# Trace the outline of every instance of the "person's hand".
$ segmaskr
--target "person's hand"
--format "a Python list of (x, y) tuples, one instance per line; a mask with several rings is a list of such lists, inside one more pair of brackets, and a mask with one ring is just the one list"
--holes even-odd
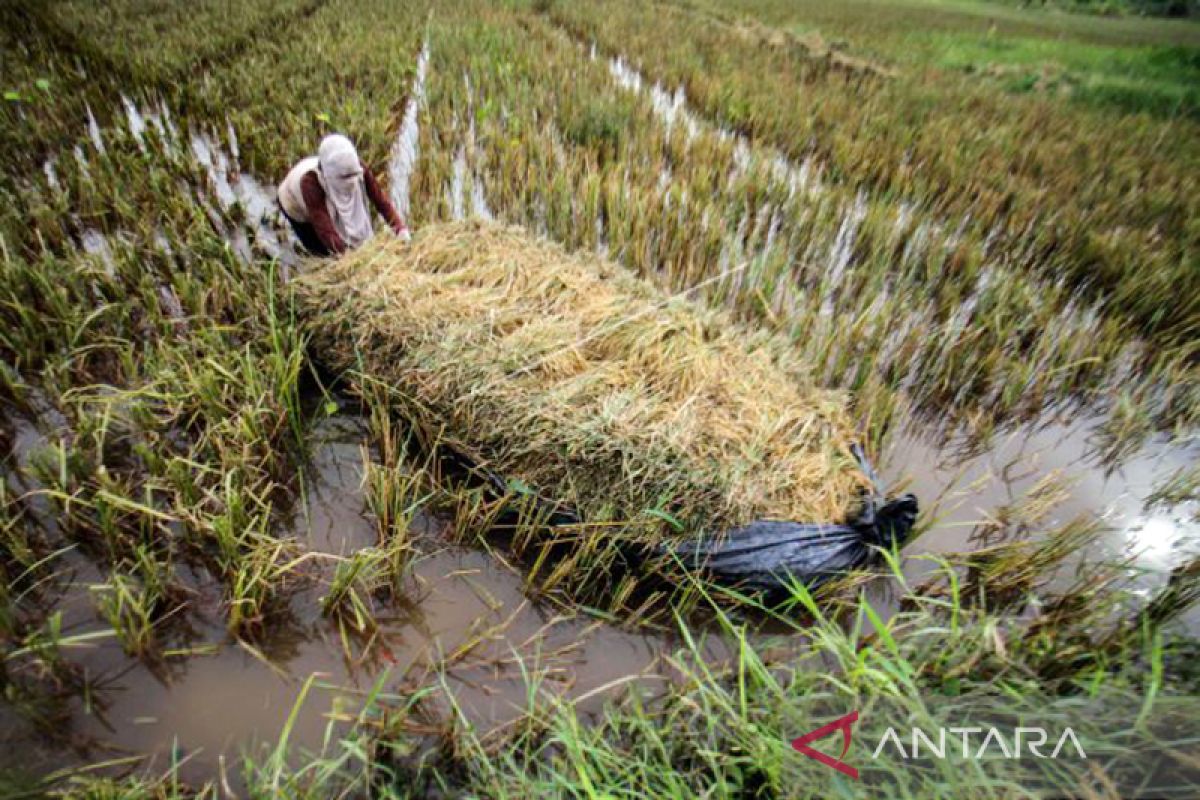
[(407, 243), (411, 242), (412, 236), (410, 232), (406, 226), (402, 224), (394, 227), (395, 234), (402, 242)]

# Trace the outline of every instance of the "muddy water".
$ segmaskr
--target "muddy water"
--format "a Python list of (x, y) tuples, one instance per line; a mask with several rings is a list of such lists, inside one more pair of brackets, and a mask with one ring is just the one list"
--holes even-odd
[[(981, 543), (974, 538), (980, 524), (994, 518), (997, 510), (1020, 501), (1041, 481), (1053, 473), (1060, 478), (1067, 496), (1052, 506), (1040, 527), (1045, 530), (1080, 517), (1099, 518), (1103, 527), (1092, 552), (1079, 553), (1051, 585), (1055, 589), (1069, 582), (1072, 568), (1082, 561), (1128, 562), (1127, 574), (1136, 592), (1144, 596), (1166, 584), (1171, 569), (1200, 553), (1200, 505), (1190, 501), (1167, 507), (1151, 505), (1152, 495), (1173, 475), (1194, 465), (1200, 457), (1200, 445), (1172, 444), (1161, 438), (1152, 440), (1116, 466), (1106, 465), (1098, 454), (1094, 431), (1099, 419), (1086, 417), (1073, 420), (1049, 418), (997, 435), (987, 452), (964, 456), (947, 446), (933, 444), (914, 433), (900, 437), (893, 445), (880, 472), (888, 483), (915, 492), (922, 502), (922, 518), (933, 526), (904, 549), (906, 575), (913, 584), (936, 568), (929, 556), (974, 549)], [(1200, 616), (1194, 608), (1184, 622), (1191, 632), (1200, 632)]]
[(419, 156), (419, 115), (425, 99), (425, 86), (430, 54), (427, 41), (417, 58), (412, 90), (406, 105), (391, 153), (388, 168), (391, 185), (391, 199), (401, 217), (406, 220), (410, 219), (409, 184)]
[[(289, 616), (273, 626), (268, 639), (255, 645), (257, 652), (225, 634), (220, 585), (202, 576), (194, 576), (196, 596), (185, 627), (171, 635), (165, 664), (154, 668), (126, 657), (114, 639), (104, 638), (66, 652), (92, 684), (87, 696), (64, 699), (56, 737), (41, 735), (0, 702), (4, 723), (0, 737), (0, 768), (17, 767), (37, 774), (103, 760), (136, 756), (140, 766), (163, 771), (178, 758), (181, 777), (202, 783), (226, 769), (232, 787), (239, 786), (239, 754), (249, 751), (263, 756), (277, 740), (309, 677), (317, 681), (299, 708), (290, 743), (308, 751), (318, 751), (330, 725), (361, 708), (363, 696), (380, 678), (385, 699), (402, 703), (417, 686), (438, 686), (425, 707), (434, 728), (455, 713), (484, 731), (516, 717), (528, 698), (528, 673), (546, 693), (574, 700), (581, 712), (594, 713), (615, 692), (635, 681), (652, 689), (671, 677), (660, 657), (681, 646), (673, 637), (630, 633), (560, 609), (534, 604), (522, 593), (522, 574), (493, 554), (446, 544), (439, 521), (420, 516), (413, 525), (419, 551), (403, 601), (378, 605), (379, 637), (369, 648), (356, 641), (346, 650), (334, 624), (320, 615), (321, 577), (292, 597)], [(286, 531), (309, 551), (340, 556), (376, 543), (375, 522), (365, 510), (362, 481), (367, 431), (358, 417), (337, 415), (318, 424), (313, 436), (314, 451), (303, 503)], [(59, 603), (67, 635), (107, 630), (94, 609), (89, 587), (105, 580), (85, 559), (72, 559), (62, 581), (67, 588)], [(18, 430), (21, 461), (46, 443), (31, 425)], [(724, 657), (720, 641), (711, 640), (706, 651), (715, 661)]]

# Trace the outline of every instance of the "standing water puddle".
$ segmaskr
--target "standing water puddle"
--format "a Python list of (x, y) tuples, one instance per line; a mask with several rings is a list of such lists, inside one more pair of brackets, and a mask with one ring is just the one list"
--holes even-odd
[(425, 85), (429, 59), (429, 47), (426, 41), (417, 59), (412, 91), (404, 110), (396, 140), (393, 145), (388, 168), (391, 185), (391, 199), (402, 219), (409, 220), (410, 214), (409, 185), (419, 156), (419, 114), (425, 99)]
[[(200, 783), (224, 771), (233, 786), (239, 785), (239, 755), (249, 750), (263, 756), (277, 740), (308, 679), (315, 681), (296, 716), (288, 743), (299, 750), (318, 751), (330, 725), (342, 725), (361, 708), (363, 696), (380, 680), (385, 701), (402, 702), (421, 686), (435, 686), (420, 721), (436, 730), (455, 714), (484, 731), (516, 718), (527, 705), (531, 675), (540, 692), (575, 700), (583, 713), (593, 713), (622, 686), (638, 685), (651, 692), (677, 677), (663, 658), (681, 647), (674, 636), (629, 632), (529, 600), (522, 591), (523, 573), (495, 554), (446, 544), (438, 520), (419, 516), (412, 527), (417, 553), (401, 600), (377, 607), (378, 639), (364, 651), (359, 641), (345, 649), (335, 624), (320, 615), (321, 579), (293, 595), (288, 618), (274, 622), (256, 652), (225, 634), (220, 584), (197, 575), (188, 631), (170, 640), (176, 652), (155, 669), (125, 656), (113, 638), (95, 639), (66, 653), (92, 683), (86, 697), (67, 698), (53, 740), (40, 736), (8, 708), (0, 705), (0, 768), (17, 766), (33, 774), (133, 755), (140, 768), (160, 772), (181, 759), (180, 778)], [(1019, 498), (1047, 474), (1058, 469), (1073, 482), (1069, 497), (1051, 511), (1049, 525), (1082, 514), (1101, 514), (1109, 525), (1091, 558), (1119, 559), (1132, 553), (1146, 589), (1161, 585), (1168, 570), (1200, 547), (1200, 531), (1194, 508), (1146, 509), (1146, 501), (1168, 476), (1195, 461), (1195, 448), (1149, 445), (1108, 476), (1089, 456), (1088, 422), (1036, 425), (996, 439), (992, 450), (962, 460), (913, 436), (897, 441), (882, 471), (889, 482), (916, 492), (937, 523), (904, 550), (907, 577), (914, 585), (934, 567), (924, 555), (973, 549), (969, 534), (990, 512)], [(363, 468), (368, 432), (361, 418), (336, 414), (315, 425), (304, 499), (286, 530), (309, 552), (338, 557), (378, 544), (376, 522), (365, 509)], [(106, 580), (88, 561), (77, 558), (62, 602), (65, 635), (104, 631), (88, 587)], [(16, 429), (13, 452), (22, 464), (42, 441), (33, 425)], [(703, 651), (713, 665), (728, 661), (731, 646), (718, 636), (708, 636)]]
[[(1193, 466), (1200, 457), (1200, 447), (1153, 439), (1110, 471), (1097, 456), (1093, 434), (1098, 419), (1084, 417), (1072, 422), (1051, 420), (1024, 426), (1006, 434), (997, 434), (993, 446), (984, 453), (962, 457), (910, 434), (896, 440), (881, 471), (888, 484), (903, 484), (921, 500), (923, 520), (935, 519), (934, 525), (904, 549), (906, 578), (914, 586), (936, 567), (933, 562), (920, 556), (971, 551), (981, 545), (970, 538), (978, 526), (994, 518), (997, 509), (1019, 502), (1052, 472), (1060, 475), (1065, 495), (1034, 528), (1046, 530), (1080, 517), (1101, 519), (1102, 527), (1093, 552), (1078, 553), (1072, 562), (1127, 562), (1133, 589), (1144, 596), (1165, 584), (1172, 569), (1200, 553), (1200, 505), (1191, 501), (1168, 506), (1152, 503), (1153, 495), (1174, 475)], [(1200, 630), (1200, 614), (1193, 608), (1185, 620), (1188, 629)], [(1063, 589), (1070, 576), (1059, 573), (1052, 586)]]
[(470, 217), (479, 219), (495, 220), (486, 200), (483, 179), (478, 170), (472, 168), (468, 163), (468, 150), (474, 157), (476, 150), (475, 125), (472, 111), (465, 144), (460, 144), (456, 151), (452, 169), (451, 179), (445, 190), (452, 220), (464, 220), (467, 216), (467, 183), (470, 182)]
[[(155, 670), (126, 657), (113, 639), (101, 639), (68, 654), (95, 684), (86, 703), (76, 698), (59, 730), (71, 748), (36, 737), (20, 723), (6, 724), (0, 766), (20, 766), (37, 772), (132, 754), (145, 756), (155, 768), (166, 769), (172, 756), (188, 757), (180, 775), (199, 781), (215, 775), (223, 758), (235, 777), (238, 754), (252, 742), (274, 743), (309, 676), (318, 683), (300, 708), (290, 741), (301, 748), (318, 749), (333, 715), (357, 712), (362, 697), (386, 670), (383, 692), (398, 699), (438, 678), (437, 665), (444, 665), (444, 682), (467, 721), (485, 729), (514, 718), (526, 704), (529, 684), (523, 669), (540, 676), (542, 691), (582, 700), (580, 709), (593, 712), (618, 687), (638, 681), (652, 689), (671, 677), (661, 658), (680, 646), (671, 636), (633, 633), (531, 602), (523, 593), (521, 570), (486, 552), (445, 544), (437, 520), (419, 516), (413, 526), (418, 552), (404, 599), (378, 610), (379, 640), (365, 654), (354, 646), (346, 653), (335, 624), (319, 615), (320, 581), (294, 595), (290, 616), (251, 651), (224, 633), (219, 585), (200, 579), (192, 628), (178, 648), (182, 653)], [(905, 549), (907, 577), (914, 584), (934, 567), (923, 555), (970, 550), (969, 534), (996, 509), (1018, 499), (1049, 473), (1059, 469), (1070, 483), (1068, 499), (1054, 507), (1046, 524), (1062, 523), (1080, 514), (1102, 515), (1108, 526), (1091, 558), (1114, 560), (1132, 555), (1147, 589), (1161, 584), (1170, 568), (1200, 548), (1200, 528), (1193, 508), (1148, 509), (1145, 502), (1167, 477), (1196, 461), (1195, 448), (1149, 445), (1109, 475), (1089, 456), (1088, 421), (1031, 426), (997, 439), (992, 450), (963, 460), (911, 436), (897, 441), (883, 470), (885, 480), (916, 492), (936, 524)], [(365, 508), (362, 470), (368, 430), (358, 417), (337, 414), (316, 424), (303, 506), (289, 531), (309, 552), (340, 556), (377, 544), (377, 525)], [(87, 562), (79, 559), (71, 588), (60, 604), (67, 634), (101, 630), (87, 586), (105, 579)], [(24, 461), (40, 439), (31, 426), (19, 426), (14, 451)], [(716, 662), (724, 658), (724, 643), (713, 636), (705, 650)], [(438, 718), (450, 712), (446, 695), (435, 696)]]
[[(53, 740), (38, 735), (0, 704), (0, 769), (17, 767), (35, 774), (119, 757), (140, 756), (139, 768), (163, 771), (179, 758), (181, 779), (203, 783), (225, 769), (232, 784), (239, 784), (239, 755), (249, 749), (262, 757), (277, 740), (309, 676), (316, 681), (299, 710), (288, 742), (297, 748), (318, 751), (331, 720), (358, 712), (364, 695), (386, 671), (383, 695), (402, 702), (417, 687), (439, 682), (442, 665), (445, 685), (464, 718), (484, 731), (514, 718), (528, 705), (528, 674), (538, 679), (541, 691), (574, 700), (581, 712), (594, 713), (618, 688), (639, 680), (652, 689), (671, 677), (660, 656), (681, 646), (672, 636), (632, 633), (529, 601), (522, 592), (523, 574), (487, 552), (444, 544), (437, 520), (419, 516), (413, 527), (418, 553), (410, 570), (409, 587), (401, 601), (377, 607), (378, 639), (364, 654), (356, 642), (347, 654), (335, 623), (320, 615), (321, 582), (299, 591), (290, 602), (290, 617), (273, 623), (265, 641), (255, 642), (257, 653), (225, 634), (220, 585), (201, 577), (184, 641), (169, 643), (180, 652), (155, 669), (127, 657), (111, 637), (92, 641), (89, 648), (70, 648), (66, 654), (94, 683), (87, 699), (71, 698)], [(362, 481), (366, 427), (359, 418), (338, 414), (319, 423), (313, 434), (313, 455), (302, 512), (297, 514), (289, 532), (309, 551), (341, 556), (377, 543), (376, 523), (365, 509)], [(88, 587), (105, 579), (83, 560), (58, 606), (64, 613), (64, 632), (69, 635), (105, 629), (95, 612)], [(433, 693), (433, 719), (446, 721), (452, 712), (446, 693)], [(715, 660), (723, 659), (720, 641), (712, 637), (705, 652)], [(29, 449), (36, 436), (28, 434), (22, 447)]]
[(237, 166), (237, 147), (232, 125), (229, 129), (231, 155), (227, 154), (214, 137), (202, 132), (193, 132), (190, 138), (190, 148), (195, 161), (202, 166), (207, 174), (209, 185), (222, 209), (227, 212), (238, 206), (244, 216), (245, 224), (232, 231), (226, 231), (226, 237), (231, 239), (238, 254), (246, 261), (253, 261), (253, 254), (245, 228), (249, 228), (254, 236), (254, 241), (269, 258), (277, 258), (287, 264), (295, 261), (289, 248), (284, 246), (282, 238), (274, 226), (278, 221), (274, 189), (263, 185), (253, 175), (240, 171)]

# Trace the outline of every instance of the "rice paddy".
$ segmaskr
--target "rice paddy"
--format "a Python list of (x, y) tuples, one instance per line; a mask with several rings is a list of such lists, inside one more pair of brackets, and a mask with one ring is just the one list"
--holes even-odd
[[(2, 4), (0, 229), (0, 795), (17, 797), (846, 796), (1196, 796), (1198, 479), (1198, 109), (1195, 82), (1200, 30), (1192, 20), (1093, 17), (988, 3), (909, 0), (419, 3), (277, 0), (253, 4), (54, 1), (39, 5)], [(445, 335), (450, 314), (504, 316), (504, 292), (450, 310), (407, 278), (377, 276), (379, 253), (405, 246), (384, 238), (341, 262), (318, 265), (302, 256), (275, 204), (274, 183), (329, 131), (349, 134), (417, 235), (404, 257), (451, 260), (456, 271), (537, 285), (595, 263), (652, 297), (674, 297), (706, 324), (708, 347), (766, 347), (773, 368), (735, 377), (771, 396), (794, 396), (834, 434), (809, 453), (843, 481), (805, 490), (787, 513), (836, 521), (862, 477), (845, 446), (862, 442), (892, 494), (913, 489), (923, 502), (914, 539), (873, 569), (771, 604), (683, 569), (662, 584), (593, 549), (574, 547), (535, 495), (548, 476), (570, 481), (593, 506), (638, 508), (656, 535), (747, 519), (700, 490), (681, 508), (630, 491), (626, 465), (585, 447), (560, 464), (547, 410), (515, 405), (517, 382), (483, 391), (506, 367), (554, 350), (553, 324), (513, 326), (502, 351)], [(987, 702), (1012, 724), (1071, 724), (1090, 759), (905, 759), (871, 754), (886, 727), (960, 725), (959, 711)], [(704, 438), (704, 415), (630, 419), (603, 405), (587, 421), (670, 446), (671, 486), (704, 488), (718, 441)], [(860, 715), (848, 753), (857, 781), (794, 750), (790, 740), (854, 710)], [(334, 277), (357, 290), (345, 326), (410, 337), (393, 353), (312, 313), (310, 287)], [(500, 492), (449, 454), (503, 440), (523, 476)], [(717, 379), (644, 344), (645, 368), (682, 404)], [(772, 492), (758, 459), (719, 479), (751, 499)], [(426, 389), (453, 379), (492, 407), (438, 407)], [(570, 296), (572, 309), (621, 309), (589, 283)], [(506, 235), (525, 260), (511, 273), (487, 253)], [(570, 360), (539, 367), (529, 384), (580, 373)], [(371, 306), (382, 290), (410, 300), (389, 316)], [(673, 324), (646, 296), (649, 307), (641, 335)]]

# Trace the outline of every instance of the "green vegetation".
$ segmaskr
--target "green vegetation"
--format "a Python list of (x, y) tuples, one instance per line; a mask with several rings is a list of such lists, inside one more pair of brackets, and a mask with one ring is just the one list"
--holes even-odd
[(991, 0), (1025, 8), (1041, 8), (1110, 16), (1131, 14), (1173, 17), (1194, 17), (1200, 15), (1200, 6), (1193, 0)]
[[(932, 720), (953, 702), (1006, 697), (1020, 719), (1074, 696), (1105, 710), (1078, 721), (1087, 747), (1121, 729), (1131, 745), (1097, 775), (1047, 763), (1036, 779), (1093, 796), (1115, 796), (1148, 747), (1186, 763), (1185, 745), (1139, 722), (1197, 692), (1196, 643), (1172, 626), (1197, 600), (1200, 571), (1193, 557), (1146, 599), (1128, 593), (1119, 564), (1075, 569), (1074, 555), (1096, 551), (1097, 520), (1048, 521), (1053, 491), (984, 512), (987, 546), (949, 557), (918, 585), (894, 562), (890, 603), (873, 596), (865, 574), (773, 609), (691, 579), (663, 592), (638, 591), (611, 562), (580, 566), (552, 548), (522, 547), (545, 532), (537, 504), (494, 500), (437, 459), (440, 431), (407, 426), (403, 403), (364, 363), (332, 376), (309, 345), (316, 332), (298, 318), (294, 271), (269, 187), (327, 131), (347, 131), (379, 174), (406, 181), (415, 227), (476, 213), (523, 226), (572, 250), (598, 250), (636, 273), (773, 335), (821, 386), (848, 396), (851, 421), (877, 456), (916, 426), (983, 448), (1013, 426), (1057, 411), (1100, 416), (1099, 447), (1113, 465), (1148, 441), (1193, 441), (1200, 418), (1200, 177), (1200, 29), (1190, 22), (1030, 11), (1007, 4), (808, 0), (391, 3), (386, 0), (279, 0), (252, 4), (58, 0), (43, 4), (0, 3), (0, 133), (0, 409), (0, 680), (5, 710), (46, 736), (62, 731), (71, 699), (92, 700), (95, 679), (75, 663), (81, 649), (105, 639), (165, 675), (193, 658), (189, 626), (204, 616), (253, 656), (298, 603), (323, 613), (348, 661), (380, 652), (381, 616), (420, 600), (409, 575), (424, 546), (412, 530), (419, 517), (442, 519), (448, 540), (505, 555), (523, 552), (527, 595), (563, 611), (678, 635), (664, 686), (633, 685), (592, 718), (531, 663), (526, 704), (492, 732), (473, 728), (444, 673), (394, 687), (383, 673), (360, 713), (335, 720), (323, 752), (302, 757), (288, 743), (293, 716), (272, 753), (233, 767), (251, 796), (641, 796), (794, 796), (866, 793), (787, 747), (791, 738), (854, 708), (868, 738), (889, 718)], [(312, 429), (338, 407), (335, 390), (370, 420), (363, 478), (374, 546), (333, 557), (290, 534), (293, 509), (308, 489)], [(175, 764), (123, 776), (139, 762), (117, 756), (107, 768), (47, 777), (0, 774), (0, 789), (97, 797), (220, 795), (224, 778), (187, 786)], [(879, 761), (868, 769), (894, 796), (1009, 797), (1036, 780), (1018, 763), (927, 772)], [(409, 103), (420, 95), (418, 157), (411, 175), (387, 170)], [(1162, 505), (1195, 500), (1196, 472), (1183, 469), (1154, 495)], [(706, 655), (705, 637), (722, 639), (733, 656), (722, 663)], [(84, 585), (86, 614), (58, 601)]]
[[(1185, 165), (1196, 163), (1185, 133), (1137, 114), (1089, 118), (1062, 112), (1057, 97), (1012, 97), (974, 79), (941, 72), (902, 70), (891, 80), (865, 79), (853, 61), (821, 58), (803, 38), (770, 35), (756, 24), (763, 18), (778, 26), (804, 14), (793, 4), (752, 3), (704, 11), (672, 4), (660, 4), (656, 28), (640, 26), (633, 6), (615, 2), (607, 13), (584, 12), (579, 5), (553, 5), (549, 16), (579, 38), (634, 58), (652, 78), (683, 87), (698, 108), (730, 127), (769, 140), (797, 159), (814, 156), (840, 180), (891, 196), (931, 199), (932, 210), (970, 219), (967, 235), (998, 236), (1011, 248), (1028, 247), (1013, 263), (1019, 268), (1066, 273), (1105, 297), (1105, 309), (1182, 344), (1194, 339), (1195, 308), (1187, 298), (1196, 296), (1194, 209), (1189, 206), (1198, 195)], [(921, 17), (902, 5), (874, 15), (875, 2), (843, 4), (821, 16), (820, 35), (844, 39), (853, 55), (856, 38), (864, 55), (903, 64), (895, 55)], [(972, 14), (953, 19), (952, 36), (1002, 35), (994, 20)], [(1095, 97), (1135, 96), (1117, 83), (1102, 83), (1090, 90)], [(1181, 302), (1165, 302), (1177, 285), (1188, 289)], [(1192, 93), (1177, 88), (1184, 117)], [(804, 102), (782, 104), (778, 98), (795, 96), (801, 88)], [(740, 8), (753, 15), (751, 24), (733, 13)], [(1163, 282), (1155, 289), (1144, 283), (1150, 274)], [(889, 22), (896, 23), (889, 33), (875, 36)], [(824, 79), (831, 71), (842, 80)]]

